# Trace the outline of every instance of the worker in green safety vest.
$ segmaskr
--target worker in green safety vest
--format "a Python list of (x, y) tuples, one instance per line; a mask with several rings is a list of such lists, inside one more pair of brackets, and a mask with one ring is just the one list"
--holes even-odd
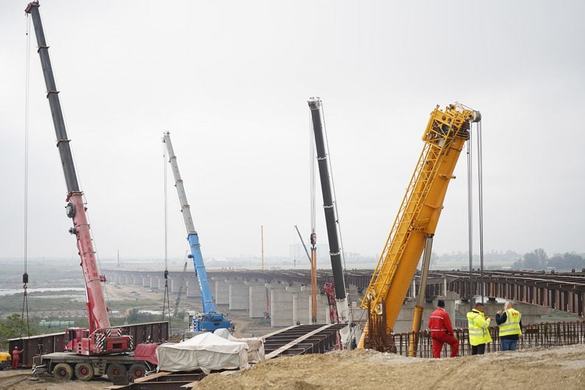
[(519, 338), (522, 334), (521, 313), (512, 307), (513, 306), (511, 302), (505, 302), (504, 311), (498, 311), (496, 315), (496, 322), (499, 327), (499, 334), (501, 345), (501, 351), (513, 351), (517, 349), (517, 345)]
[(472, 348), (472, 355), (480, 354), (484, 354), (486, 345), (492, 341), (489, 328), (491, 319), (485, 315), (485, 306), (481, 303), (477, 302), (471, 311), (467, 313), (469, 337), (469, 341)]

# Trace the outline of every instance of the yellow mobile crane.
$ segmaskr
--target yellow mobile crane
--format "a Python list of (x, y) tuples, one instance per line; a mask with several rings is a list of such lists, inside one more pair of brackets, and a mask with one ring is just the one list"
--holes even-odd
[[(456, 103), (442, 109), (438, 106), (433, 110), (423, 136), (424, 146), (397, 215), (370, 282), (360, 306), (368, 311), (368, 321), (358, 345), (361, 348), (370, 348), (382, 351), (394, 351), (394, 346), (390, 336), (412, 280), (415, 274), (420, 257), (426, 247), (423, 265), (423, 275), (428, 268), (432, 240), (443, 206), (443, 201), (457, 161), (465, 143), (469, 138), (471, 123), (481, 121), (481, 116), (479, 112)], [(419, 331), (423, 304), (419, 301), (414, 309), (413, 330)]]

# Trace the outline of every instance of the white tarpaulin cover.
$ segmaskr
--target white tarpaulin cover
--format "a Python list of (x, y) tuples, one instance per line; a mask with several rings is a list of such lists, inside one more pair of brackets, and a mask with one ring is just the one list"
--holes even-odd
[(225, 328), (221, 328), (214, 331), (214, 334), (235, 342), (243, 342), (247, 343), (248, 347), (248, 363), (258, 363), (265, 360), (264, 342), (262, 338), (237, 338), (231, 335), (229, 331)]
[(248, 367), (248, 344), (245, 342), (232, 341), (209, 332), (197, 335), (192, 338), (176, 344), (167, 343), (159, 346), (156, 352), (159, 362), (158, 369), (164, 371), (189, 371), (200, 369), (207, 374), (212, 370), (231, 369), (242, 369)]

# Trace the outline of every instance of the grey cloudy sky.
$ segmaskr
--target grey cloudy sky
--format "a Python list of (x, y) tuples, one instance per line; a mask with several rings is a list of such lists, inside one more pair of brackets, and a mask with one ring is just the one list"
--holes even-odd
[[(41, 1), (41, 12), (82, 189), (86, 192), (94, 236), (102, 257), (114, 257), (117, 249), (127, 257), (159, 257), (163, 251), (162, 130), (170, 130), (205, 256), (259, 255), (259, 225), (265, 224), (267, 255), (287, 255), (289, 244), (298, 242), (292, 225), (309, 230), (309, 193), (308, 162), (310, 115), (305, 99), (320, 95), (324, 102), (346, 250), (372, 256), (380, 251), (421, 149), (421, 135), (433, 106), (460, 101), (481, 111), (484, 119), (485, 250), (544, 248), (549, 251), (585, 251), (585, 183), (585, 129), (581, 118), (585, 101), (585, 3), (581, 1), (444, 1), (406, 2), (374, 1)], [(25, 59), (25, 1), (0, 2), (0, 128), (2, 136), (0, 159), (0, 257), (22, 256), (23, 213), (23, 143)], [(34, 39), (31, 59), (30, 194), (30, 256), (77, 256), (64, 211), (65, 186)], [(435, 243), (437, 253), (466, 249), (466, 164), (462, 157), (447, 196)], [(185, 234), (173, 187), (169, 192), (169, 243), (171, 256), (182, 256), (186, 248)], [(319, 236), (326, 241), (322, 213), (319, 209)]]

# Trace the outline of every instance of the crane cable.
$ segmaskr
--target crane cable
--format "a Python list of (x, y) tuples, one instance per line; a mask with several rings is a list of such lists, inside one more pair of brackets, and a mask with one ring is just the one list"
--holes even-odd
[[(483, 214), (483, 160), (482, 151), (483, 147), (482, 136), (482, 121), (476, 122), (477, 140), (477, 170), (478, 192), (478, 230), (479, 252), (479, 277), (481, 302), (483, 303), (485, 299), (485, 286), (483, 278), (484, 265)], [(472, 137), (472, 132), (470, 127), (469, 138), (467, 145), (468, 205), (468, 242), (469, 250), (469, 292), (470, 306), (472, 303), (473, 293), (471, 287), (473, 271), (473, 184), (472, 180), (473, 172), (473, 159), (472, 152), (473, 148)]]
[(484, 265), (484, 256), (483, 233), (483, 174), (482, 159), (483, 161), (482, 152), (482, 124), (481, 120), (476, 124), (477, 134), (477, 162), (478, 166), (477, 170), (478, 184), (478, 212), (479, 246), (480, 275), (481, 301), (483, 304), (485, 295), (485, 286), (483, 277)]
[(169, 323), (169, 331), (171, 331), (171, 313), (169, 292), (168, 279), (168, 187), (168, 172), (166, 152), (166, 146), (163, 141), (163, 182), (164, 190), (163, 188), (164, 200), (164, 271), (163, 275), (165, 283), (165, 287), (163, 297), (162, 320), (168, 319)]
[[(25, 76), (25, 91), (24, 146), (24, 208), (23, 253), (23, 273), (22, 277), (23, 289), (23, 297), (21, 319), (23, 322), (23, 327), (26, 326), (27, 337), (30, 337), (29, 311), (28, 296), (28, 282), (29, 278), (28, 271), (28, 211), (29, 153), (30, 101), (30, 20), (28, 12), (26, 15), (26, 31)], [(22, 327), (21, 329), (21, 337), (22, 335)]]
[(471, 127), (469, 133), (469, 138), (467, 142), (467, 173), (468, 207), (468, 250), (469, 272), (469, 297), (470, 311), (473, 306), (473, 294), (471, 291), (471, 285), (473, 269), (473, 190), (472, 182), (473, 166), (472, 151), (473, 151)]
[[(334, 174), (332, 164), (332, 158), (329, 147), (327, 128), (325, 121), (324, 107), (322, 107), (322, 117), (326, 148), (326, 153), (329, 158), (327, 159), (329, 166), (332, 188), (333, 193), (336, 222), (338, 226), (338, 231), (340, 247), (341, 256), (343, 264), (344, 272), (343, 271), (347, 306), (348, 310), (348, 325), (351, 334), (353, 327), (352, 328), (353, 317), (353, 311), (349, 295), (347, 290), (348, 288), (348, 278), (346, 273), (347, 267), (346, 263), (343, 239), (340, 218), (338, 208), (338, 203), (334, 178)], [(349, 344), (349, 349), (352, 349), (351, 342)]]
[[(323, 130), (324, 130), (326, 150), (326, 155), (328, 156), (327, 161), (329, 165), (331, 183), (332, 187), (334, 208), (335, 212), (336, 222), (338, 226), (338, 232), (339, 236), (341, 257), (343, 262), (344, 269), (347, 269), (346, 265), (344, 249), (343, 240), (341, 230), (341, 224), (338, 209), (338, 204), (334, 180), (334, 175), (332, 165), (332, 159), (329, 147), (327, 128), (325, 121), (324, 107), (322, 106), (321, 113), (322, 111)], [(347, 282), (347, 280), (344, 281)]]

